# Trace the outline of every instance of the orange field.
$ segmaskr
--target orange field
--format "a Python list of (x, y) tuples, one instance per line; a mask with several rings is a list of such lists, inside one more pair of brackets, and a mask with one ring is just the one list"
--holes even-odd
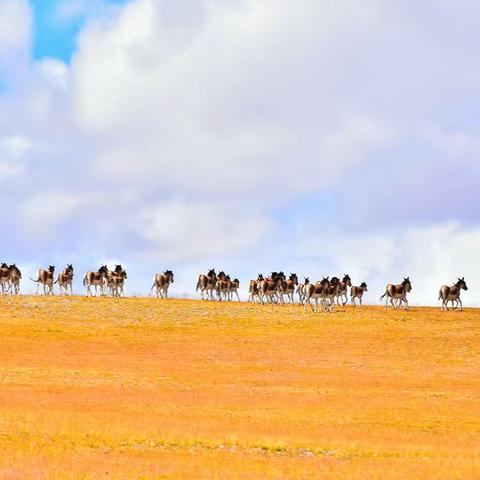
[(45, 479), (149, 478), (260, 479), (308, 478), (389, 479), (480, 479), (480, 310), (441, 313), (439, 309), (414, 308), (409, 312), (386, 310), (379, 307), (339, 308), (332, 314), (305, 314), (299, 306), (269, 306), (177, 300), (18, 297), (0, 299), (0, 478)]

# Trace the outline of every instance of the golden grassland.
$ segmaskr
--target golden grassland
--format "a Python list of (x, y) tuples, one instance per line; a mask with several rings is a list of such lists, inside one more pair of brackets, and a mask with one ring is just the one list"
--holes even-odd
[(408, 312), (385, 310), (379, 307), (340, 307), (332, 314), (305, 314), (299, 306), (268, 306), (178, 300), (20, 297), (0, 299), (0, 478), (90, 479), (105, 478), (145, 478), (266, 479), (301, 478), (398, 479), (480, 479), (480, 310), (441, 313), (439, 309), (415, 308)]

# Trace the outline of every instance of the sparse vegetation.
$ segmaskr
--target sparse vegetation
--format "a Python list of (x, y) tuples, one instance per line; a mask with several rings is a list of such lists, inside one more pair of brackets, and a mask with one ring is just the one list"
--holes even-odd
[(441, 312), (439, 308), (416, 308), (411, 311), (386, 311), (380, 307), (340, 307), (332, 314), (304, 314), (302, 307), (148, 299), (5, 297), (0, 299), (0, 478), (158, 478), (281, 479), (285, 478), (414, 479), (463, 479), (480, 477), (480, 310)]

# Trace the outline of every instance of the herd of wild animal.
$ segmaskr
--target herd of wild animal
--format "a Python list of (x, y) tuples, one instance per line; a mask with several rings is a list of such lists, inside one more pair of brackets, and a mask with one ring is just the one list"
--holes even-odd
[[(285, 296), (287, 302), (293, 304), (297, 295), (306, 312), (309, 304), (313, 312), (317, 312), (319, 303), (323, 310), (331, 312), (335, 304), (347, 305), (349, 292), (352, 305), (356, 307), (357, 301), (361, 306), (363, 296), (367, 290), (367, 285), (364, 281), (358, 286), (353, 286), (349, 275), (345, 274), (342, 279), (335, 277), (326, 277), (312, 284), (306, 276), (303, 283), (299, 283), (297, 274), (291, 273), (288, 277), (282, 272), (273, 272), (268, 276), (259, 274), (256, 280), (249, 280), (248, 301), (262, 303), (285, 303)], [(124, 297), (124, 286), (127, 279), (127, 273), (121, 265), (116, 265), (114, 270), (109, 270), (105, 264), (96, 271), (89, 271), (84, 274), (83, 284), (87, 291), (87, 296), (108, 295), (115, 297)], [(236, 299), (240, 301), (238, 290), (241, 284), (237, 278), (233, 279), (223, 271), (216, 273), (214, 269), (210, 269), (207, 274), (199, 275), (195, 291), (200, 292), (201, 299), (225, 301)], [(69, 263), (64, 270), (55, 277), (55, 266), (50, 266), (46, 269), (38, 269), (37, 279), (29, 279), (37, 284), (37, 295), (41, 285), (45, 295), (53, 295), (54, 284), (58, 286), (61, 295), (73, 294), (74, 267)], [(386, 299), (385, 307), (390, 302), (394, 309), (400, 308), (409, 309), (407, 295), (413, 288), (408, 276), (399, 284), (388, 284), (380, 300)], [(0, 287), (3, 294), (19, 294), (22, 275), (20, 270), (15, 264), (11, 265), (4, 263), (0, 266)], [(449, 301), (453, 309), (459, 308), (463, 310), (463, 305), (460, 298), (461, 290), (468, 290), (464, 277), (451, 286), (443, 285), (439, 292), (439, 298), (442, 302), (441, 308), (447, 310)], [(156, 274), (151, 289), (160, 298), (168, 298), (169, 287), (174, 281), (174, 274), (170, 269), (164, 272)]]

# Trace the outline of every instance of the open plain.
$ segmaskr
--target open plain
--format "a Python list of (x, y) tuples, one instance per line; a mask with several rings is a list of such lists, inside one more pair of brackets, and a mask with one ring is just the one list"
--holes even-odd
[(287, 478), (412, 479), (480, 479), (480, 311), (441, 312), (439, 308), (415, 308), (406, 312), (373, 307), (338, 307), (333, 314), (305, 314), (300, 306), (264, 306), (241, 303), (219, 303), (181, 300), (39, 297), (0, 298), (0, 478), (68, 479), (126, 478), (281, 479)]

